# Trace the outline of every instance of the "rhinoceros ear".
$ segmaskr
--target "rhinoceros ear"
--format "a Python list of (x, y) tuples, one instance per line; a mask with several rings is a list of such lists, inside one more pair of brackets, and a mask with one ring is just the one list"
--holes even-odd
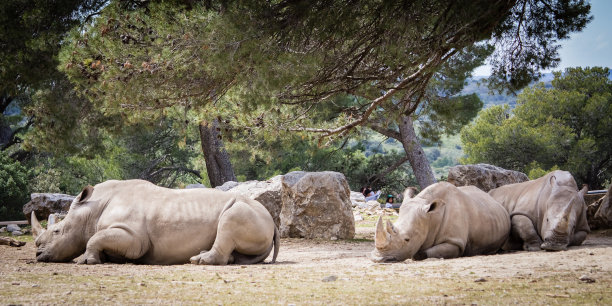
[(85, 187), (84, 188), (78, 197), (78, 202), (80, 203), (85, 201), (89, 199), (93, 193), (94, 189), (94, 187), (89, 185)]
[(582, 189), (579, 191), (579, 195), (584, 199), (585, 195), (587, 194), (588, 190), (589, 189), (587, 184), (584, 184)]
[(445, 205), (445, 203), (444, 201), (440, 199), (436, 199), (431, 203), (426, 206), (425, 209), (427, 213), (430, 213), (438, 211), (441, 207)]
[(550, 186), (551, 185), (554, 189), (556, 186), (556, 180), (557, 180), (555, 176), (553, 174), (549, 179)]

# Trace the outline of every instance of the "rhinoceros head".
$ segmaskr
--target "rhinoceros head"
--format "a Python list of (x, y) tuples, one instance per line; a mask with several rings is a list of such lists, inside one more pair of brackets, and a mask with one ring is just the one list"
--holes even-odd
[(545, 214), (542, 222), (542, 226), (541, 230), (543, 242), (541, 248), (548, 251), (555, 251), (566, 250), (571, 237), (574, 233), (578, 218), (581, 212), (585, 207), (584, 196), (589, 189), (585, 186), (580, 192), (576, 192), (576, 189), (569, 186), (560, 186), (555, 184), (554, 177), (551, 182), (553, 185), (550, 197), (547, 201)]
[(429, 202), (420, 198), (415, 198), (406, 203), (402, 204), (400, 216), (395, 225), (387, 220), (386, 225), (380, 216), (376, 225), (375, 240), (375, 248), (369, 256), (372, 261), (377, 262), (386, 262), (403, 261), (409, 258), (413, 258), (423, 245), (427, 237), (431, 223), (436, 222), (436, 218), (444, 203), (440, 200)]
[(85, 231), (87, 218), (83, 218), (84, 212), (79, 212), (80, 208), (84, 205), (91, 196), (93, 192), (93, 187), (87, 186), (75, 199), (72, 204), (69, 212), (65, 219), (58, 223), (48, 225), (46, 230), (43, 228), (32, 211), (31, 220), (33, 234), (37, 248), (36, 257), (37, 261), (44, 262), (68, 262), (77, 257), (85, 251), (87, 240), (85, 236), (86, 230)]

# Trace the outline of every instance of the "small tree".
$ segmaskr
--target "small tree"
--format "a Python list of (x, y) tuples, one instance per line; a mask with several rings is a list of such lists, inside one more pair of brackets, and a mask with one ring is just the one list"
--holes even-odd
[(22, 208), (29, 198), (29, 192), (27, 182), (27, 178), (28, 174), (26, 169), (18, 161), (14, 161), (3, 153), (0, 151), (0, 186), (3, 186), (0, 189), (0, 220), (19, 219), (23, 218)]

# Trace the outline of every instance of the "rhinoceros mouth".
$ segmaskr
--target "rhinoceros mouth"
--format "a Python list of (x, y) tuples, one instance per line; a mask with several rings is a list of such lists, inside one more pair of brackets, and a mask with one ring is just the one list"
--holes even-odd
[(559, 251), (566, 250), (569, 243), (568, 235), (564, 233), (560, 233), (554, 230), (553, 230), (549, 236), (544, 238), (544, 242), (541, 244), (540, 248), (548, 251)]
[(549, 241), (546, 241), (540, 245), (541, 249), (543, 249), (547, 251), (562, 251), (567, 250), (567, 243), (557, 243)]
[(375, 250), (370, 253), (369, 253), (367, 257), (372, 261), (376, 263), (384, 263), (399, 262), (400, 260), (393, 256), (386, 256), (382, 255), (378, 252)]
[(38, 252), (37, 251), (36, 256), (37, 254), (36, 259), (38, 262), (49, 262), (50, 260), (50, 259), (49, 255), (45, 254), (41, 253), (43, 252)]

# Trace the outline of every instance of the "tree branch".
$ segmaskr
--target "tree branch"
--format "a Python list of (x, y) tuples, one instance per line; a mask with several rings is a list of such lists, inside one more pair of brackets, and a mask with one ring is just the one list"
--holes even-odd
[[(373, 184), (377, 182), (385, 176), (392, 172), (410, 159), (406, 156), (405, 156), (399, 160), (381, 172), (372, 176), (371, 175), (368, 179), (369, 184)], [(371, 179), (375, 178), (374, 179), (374, 180)]]
[(393, 139), (400, 140), (401, 136), (399, 132), (397, 131), (392, 130), (376, 124), (370, 123), (372, 124), (368, 124), (368, 128), (369, 128), (383, 135)]
[(199, 171), (179, 166), (175, 166), (177, 167), (162, 167), (155, 171), (150, 174), (150, 177), (154, 177), (162, 173), (162, 172), (173, 171), (190, 173), (196, 176), (201, 179), (202, 179), (201, 174)]

